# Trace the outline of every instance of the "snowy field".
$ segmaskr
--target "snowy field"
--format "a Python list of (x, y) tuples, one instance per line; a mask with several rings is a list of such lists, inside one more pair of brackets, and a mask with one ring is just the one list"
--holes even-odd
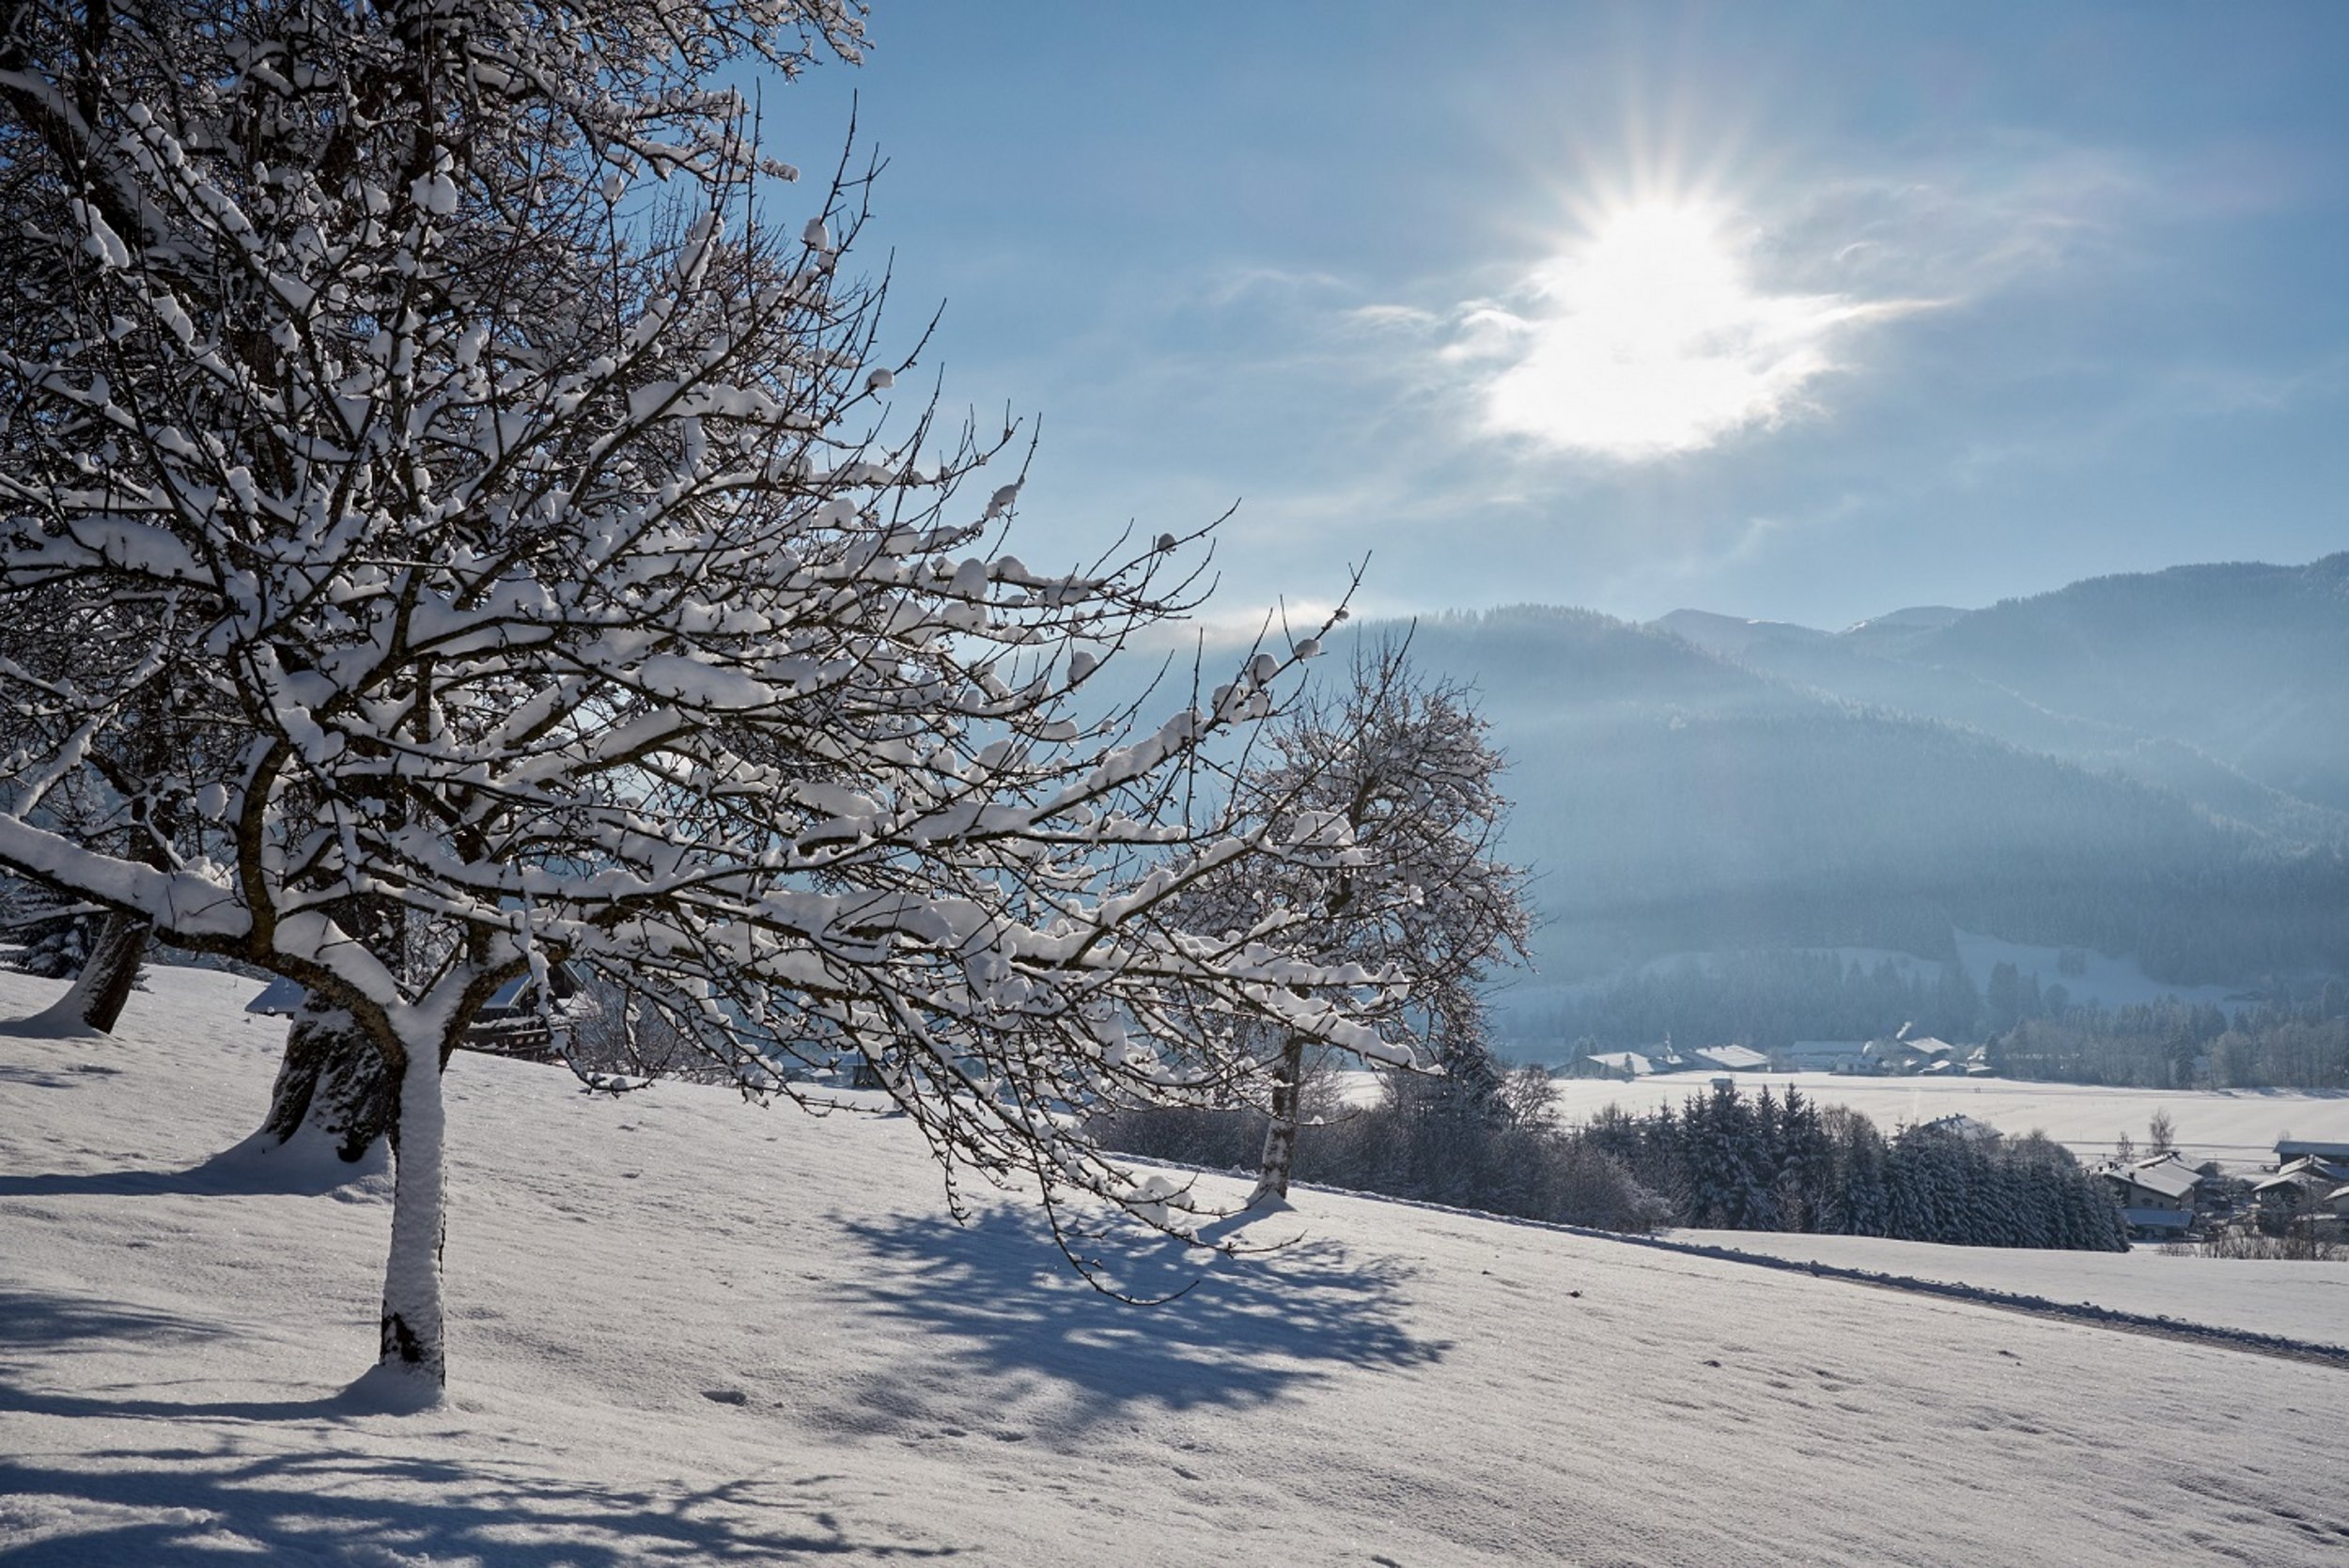
[(2296, 1262), (2173, 1257), (2147, 1245), (2124, 1253), (2079, 1253), (1998, 1248), (1972, 1248), (1868, 1237), (1675, 1229), (1662, 1234), (1666, 1238), (1793, 1260), (1982, 1288), (2068, 1304), (2085, 1303), (2120, 1312), (2349, 1347), (2349, 1262)]
[[(262, 1106), (284, 1027), (240, 1017), (250, 983), (164, 970), (110, 1041), (0, 1039), (0, 1560), (15, 1565), (334, 1564), (334, 1568), (573, 1568), (957, 1557), (984, 1564), (2340, 1563), (2349, 1553), (2349, 1503), (2333, 1465), (2349, 1372), (1387, 1203), (1311, 1193), (1255, 1232), (1305, 1237), (1272, 1258), (1222, 1266), (1172, 1307), (1120, 1307), (1071, 1279), (1026, 1210), (1005, 1206), (958, 1230), (905, 1123), (754, 1110), (723, 1092), (665, 1086), (622, 1104), (582, 1096), (561, 1071), (465, 1056), (451, 1069), (451, 1402), (422, 1417), (362, 1414), (337, 1393), (369, 1360), (388, 1210), (378, 1189), (300, 1196), (241, 1192), (184, 1172), (251, 1127)], [(1141, 1288), (1189, 1279), (1187, 1261), (1135, 1250), (1119, 1266)], [(3, 975), (0, 1018), (33, 1013), (58, 986)]]
[[(1736, 1075), (1742, 1093), (1753, 1094), (1766, 1084), (1780, 1094), (1790, 1084), (1822, 1103), (1843, 1103), (1864, 1112), (1888, 1134), (1899, 1127), (1959, 1112), (2015, 1135), (2039, 1128), (2086, 1159), (2108, 1156), (2123, 1132), (2142, 1149), (2153, 1114), (2166, 1110), (2174, 1122), (2177, 1142), (2189, 1158), (2246, 1166), (2273, 1162), (2273, 1146), (2279, 1137), (2349, 1141), (2349, 1094), (2279, 1090), (2168, 1091), (1987, 1079), (1947, 1080), (1910, 1077), (1876, 1078), (1817, 1073)], [(1612, 1103), (1640, 1113), (1706, 1092), (1709, 1074), (1677, 1074), (1633, 1080), (1559, 1079), (1556, 1092), (1560, 1110), (1569, 1120), (1583, 1121)]]

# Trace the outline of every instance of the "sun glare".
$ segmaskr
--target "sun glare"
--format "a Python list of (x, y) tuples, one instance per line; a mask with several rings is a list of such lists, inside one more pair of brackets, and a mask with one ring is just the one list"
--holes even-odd
[(1610, 312), (1627, 333), (1646, 337), (1670, 338), (1696, 322), (1718, 315), (1735, 299), (1739, 285), (1736, 264), (1724, 246), (1719, 220), (1700, 208), (1647, 204), (1622, 211), (1603, 224), (1581, 250), (1554, 263), (1545, 280), (1548, 289), (1575, 309)]
[(1492, 428), (1565, 449), (1635, 461), (1705, 447), (1742, 428), (1777, 425), (1799, 406), (1805, 385), (1834, 366), (1826, 347), (1833, 331), (1865, 310), (1839, 298), (1768, 294), (1754, 286), (1745, 246), (1725, 212), (1693, 202), (1648, 201), (1623, 207), (1599, 220), (1528, 280), (1534, 305), (1524, 313), (1493, 312), (1482, 322), (1484, 346), (1509, 361), (1488, 383), (1487, 419)]

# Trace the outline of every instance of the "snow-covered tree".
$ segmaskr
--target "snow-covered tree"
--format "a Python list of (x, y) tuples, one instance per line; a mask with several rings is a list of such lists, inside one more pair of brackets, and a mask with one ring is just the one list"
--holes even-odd
[[(1271, 731), (1265, 759), (1241, 774), (1240, 805), (1282, 841), (1326, 847), (1320, 855), (1258, 859), (1203, 884), (1190, 909), (1203, 925), (1243, 928), (1265, 919), (1286, 919), (1301, 950), (1325, 963), (1399, 976), (1382, 1005), (1440, 1075), (1423, 1081), (1447, 1109), (1480, 1113), (1499, 1108), (1503, 1076), (1490, 1050), (1478, 987), (1495, 964), (1522, 957), (1530, 922), (1524, 872), (1498, 859), (1495, 845), (1507, 809), (1497, 784), (1504, 764), (1466, 691), (1412, 667), (1407, 639), (1388, 637), (1359, 646), (1345, 683), (1300, 703)], [(1293, 1166), (1311, 1035), (1276, 1029), (1263, 1039), (1270, 1120), (1252, 1203), (1285, 1197)], [(1233, 692), (1218, 691), (1218, 706), (1237, 700)]]
[(860, 19), (839, 0), (412, 0), (161, 6), (31, 0), (0, 35), (0, 128), (16, 258), (0, 334), (0, 680), (8, 757), (0, 862), (140, 922), (171, 945), (241, 958), (305, 986), (318, 1027), (365, 1040), (397, 1094), (397, 1180), (377, 1380), (427, 1394), (444, 1380), (441, 1067), (486, 998), (560, 961), (623, 988), (757, 1094), (792, 1092), (787, 1061), (862, 1057), (957, 1178), (1033, 1179), (1062, 1227), (1072, 1190), (1189, 1234), (1186, 1194), (1097, 1152), (1063, 1113), (1071, 1103), (1219, 1101), (1252, 1071), (1258, 1032), (1406, 1061), (1348, 1002), (1375, 975), (1350, 955), (1296, 946), (1297, 911), (1198, 928), (1175, 918), (1190, 889), (1253, 861), (1323, 855), (1308, 814), (1201, 775), (1231, 732), (1267, 720), (1292, 651), (1253, 650), (1212, 705), (1141, 729), (1081, 719), (1077, 697), (1103, 658), (1193, 602), (1198, 536), (1163, 536), (1070, 569), (1035, 569), (1003, 550), (1020, 484), (973, 478), (1013, 438), (888, 418), (896, 363), (877, 352), (879, 290), (841, 269), (862, 218), (859, 181), (778, 221), (788, 169), (760, 152), (753, 106), (711, 83), (730, 64), (797, 70), (821, 51), (854, 54)]

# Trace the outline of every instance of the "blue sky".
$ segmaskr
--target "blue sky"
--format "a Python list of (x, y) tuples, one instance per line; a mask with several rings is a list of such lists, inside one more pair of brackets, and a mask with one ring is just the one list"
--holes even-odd
[(946, 307), (926, 360), (951, 407), (1042, 416), (1044, 437), (1015, 545), (1032, 562), (1075, 557), (1124, 523), (1178, 532), (1240, 503), (1219, 545), (1220, 611), (1328, 599), (1368, 554), (1362, 608), (1379, 613), (1540, 600), (1645, 618), (1680, 605), (1833, 626), (1910, 603), (1981, 604), (2096, 574), (2212, 559), (2310, 560), (2349, 541), (2349, 6), (1428, 5), (977, 5), (876, 0), (866, 65), (823, 70), (767, 101), (770, 143), (820, 168), (858, 94), (863, 135), (888, 161), (863, 260), (894, 259), (894, 324), (903, 336)]

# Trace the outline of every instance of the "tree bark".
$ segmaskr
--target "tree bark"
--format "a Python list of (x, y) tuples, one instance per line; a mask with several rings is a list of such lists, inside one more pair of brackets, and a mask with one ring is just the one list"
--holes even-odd
[(395, 1175), (392, 1234), (382, 1300), (378, 1374), (397, 1376), (415, 1399), (428, 1403), (438, 1399), (446, 1380), (442, 1258), (445, 1234), (442, 1041), (405, 1041), (405, 1064), (399, 1079), (398, 1138), (395, 1141)]
[(305, 1004), (293, 1021), (265, 1121), (258, 1136), (264, 1145), (284, 1146), (306, 1129), (331, 1142), (339, 1160), (350, 1165), (364, 1160), (379, 1139), (397, 1135), (398, 1098), (381, 1053), (347, 1012)]
[(66, 999), (67, 1007), (87, 1027), (101, 1033), (112, 1032), (135, 984), (150, 929), (149, 922), (116, 910), (107, 915), (91, 953)]
[(1291, 1036), (1284, 1045), (1273, 1088), (1268, 1128), (1258, 1180), (1249, 1201), (1250, 1207), (1269, 1200), (1286, 1200), (1293, 1166), (1300, 1115), (1304, 1054), (1307, 1042), (1303, 1036)]

